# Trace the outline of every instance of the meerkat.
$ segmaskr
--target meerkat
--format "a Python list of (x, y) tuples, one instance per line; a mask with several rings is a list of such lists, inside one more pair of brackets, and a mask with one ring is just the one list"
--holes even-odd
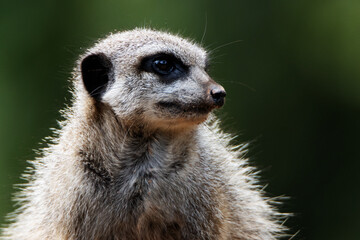
[(195, 43), (169, 33), (146, 29), (135, 29), (109, 35), (98, 42), (81, 56), (74, 71), (73, 82), (73, 101), (71, 106), (63, 112), (64, 118), (49, 145), (38, 159), (32, 162), (33, 166), (27, 176), (28, 182), (17, 197), (20, 207), (12, 216), (12, 222), (3, 231), (3, 239), (23, 240), (38, 239), (101, 240), (122, 239), (126, 240), (185, 239), (238, 239), (255, 240), (279, 239), (284, 230), (279, 221), (282, 215), (275, 209), (259, 187), (253, 168), (248, 165), (242, 151), (230, 146), (230, 136), (221, 131), (212, 110), (222, 107), (226, 93), (223, 87), (214, 81), (207, 73), (209, 61), (208, 53)]

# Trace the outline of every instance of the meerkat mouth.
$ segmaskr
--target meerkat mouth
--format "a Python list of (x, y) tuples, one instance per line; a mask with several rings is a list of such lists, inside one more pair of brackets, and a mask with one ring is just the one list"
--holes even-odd
[(200, 115), (207, 114), (212, 111), (214, 107), (208, 104), (204, 103), (182, 104), (184, 103), (175, 102), (161, 101), (157, 103), (157, 105), (160, 109), (168, 111), (172, 113), (173, 114), (198, 114)]

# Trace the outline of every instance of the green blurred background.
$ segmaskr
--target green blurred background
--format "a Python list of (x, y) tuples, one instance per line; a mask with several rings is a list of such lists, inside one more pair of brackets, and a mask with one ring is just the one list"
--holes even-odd
[[(220, 113), (225, 129), (239, 135), (236, 142), (251, 141), (249, 154), (252, 164), (260, 167), (263, 184), (269, 183), (267, 190), (270, 196), (286, 195), (290, 197), (281, 208), (283, 212), (294, 212), (296, 216), (287, 221), (293, 232), (300, 231), (295, 239), (360, 239), (358, 232), (360, 225), (359, 185), (360, 151), (360, 0), (262, 1), (249, 0), (237, 1), (164, 1), (69, 1), (38, 1), (0, 1), (0, 223), (4, 223), (5, 214), (12, 210), (11, 196), (14, 191), (12, 185), (21, 182), (19, 177), (27, 165), (26, 160), (35, 158), (33, 150), (42, 146), (41, 139), (51, 134), (50, 127), (56, 127), (56, 120), (60, 117), (58, 110), (64, 107), (71, 97), (67, 91), (70, 74), (78, 55), (94, 43), (97, 38), (105, 36), (108, 32), (146, 26), (178, 33), (200, 42), (204, 34), (203, 46), (212, 51), (212, 76), (226, 88), (228, 94), (226, 106)], [(234, 41), (238, 42), (218, 48)]]

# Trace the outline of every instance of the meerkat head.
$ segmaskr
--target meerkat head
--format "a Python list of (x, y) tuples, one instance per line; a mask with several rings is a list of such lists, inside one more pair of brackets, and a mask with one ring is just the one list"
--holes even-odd
[(109, 105), (118, 118), (129, 122), (147, 124), (159, 127), (171, 127), (193, 125), (203, 122), (212, 110), (223, 106), (226, 93), (223, 87), (215, 82), (207, 73), (208, 63), (207, 53), (200, 47), (182, 38), (167, 33), (144, 29), (137, 29), (113, 34), (99, 42), (80, 59), (80, 67), (82, 83), (87, 95), (95, 101)]

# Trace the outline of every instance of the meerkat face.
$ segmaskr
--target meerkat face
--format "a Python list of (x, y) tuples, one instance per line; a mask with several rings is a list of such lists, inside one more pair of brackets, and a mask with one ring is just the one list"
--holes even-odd
[(90, 49), (81, 62), (82, 79), (88, 94), (97, 101), (109, 104), (119, 118), (130, 121), (149, 123), (153, 125), (169, 127), (187, 124), (193, 125), (204, 121), (213, 109), (221, 107), (224, 103), (225, 91), (223, 87), (211, 79), (207, 72), (208, 58), (206, 52), (196, 45), (179, 37), (171, 35), (166, 33), (142, 29), (114, 34), (99, 42), (94, 48)]

